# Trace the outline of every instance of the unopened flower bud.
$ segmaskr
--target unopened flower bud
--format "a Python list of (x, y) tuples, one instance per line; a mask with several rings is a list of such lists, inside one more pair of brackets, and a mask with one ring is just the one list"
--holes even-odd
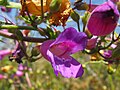
[(103, 57), (110, 58), (112, 54), (112, 51), (110, 50), (106, 50), (108, 51), (104, 51), (103, 55), (105, 56)]
[(107, 69), (107, 71), (109, 74), (113, 74), (116, 70), (109, 65)]
[(78, 13), (74, 11), (72, 11), (70, 15), (72, 19), (76, 22), (79, 22), (80, 17)]
[(61, 4), (62, 0), (52, 0), (50, 4), (50, 11), (51, 13), (55, 13), (55, 12), (59, 11)]
[(3, 6), (1, 7), (1, 11), (5, 12), (9, 12), (7, 13), (11, 12), (11, 8), (7, 8)]
[(32, 56), (38, 56), (40, 53), (39, 49), (35, 47), (33, 47), (31, 52), (32, 54)]
[(79, 10), (88, 10), (89, 7), (88, 4), (87, 4), (83, 2), (79, 2), (79, 3), (74, 4), (76, 9)]
[(88, 20), (88, 17), (91, 15), (87, 12), (86, 11), (83, 17), (82, 15), (82, 21), (85, 26)]
[(93, 39), (88, 39), (87, 46), (86, 48), (90, 50), (94, 48), (95, 47), (97, 42), (97, 38), (91, 38)]

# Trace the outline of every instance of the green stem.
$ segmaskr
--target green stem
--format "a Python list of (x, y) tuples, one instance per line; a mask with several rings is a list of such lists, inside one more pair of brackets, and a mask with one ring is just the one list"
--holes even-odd
[(25, 75), (27, 83), (30, 89), (32, 86), (32, 84), (29, 77), (29, 75), (26, 71)]
[(83, 32), (85, 32), (85, 29), (86, 25), (84, 23), (83, 28)]
[(31, 26), (23, 26), (11, 25), (0, 25), (0, 29), (17, 29), (26, 30), (24, 29), (31, 30), (37, 30), (37, 29)]
[(43, 0), (41, 0), (41, 11), (42, 17), (41, 15), (42, 19), (44, 18), (43, 7)]
[(107, 64), (109, 63), (102, 60), (98, 61), (90, 61), (85, 64), (97, 64), (95, 63), (99, 64), (100, 63)]
[(90, 64), (107, 64), (109, 63), (102, 60), (99, 61), (89, 61), (83, 64), (83, 66), (85, 69), (87, 65)]
[(79, 22), (80, 21), (76, 22), (78, 27), (79, 33), (81, 31), (80, 29), (80, 25)]
[(111, 88), (111, 90), (115, 90), (115, 87), (113, 82), (112, 75), (109, 75), (109, 78), (108, 76)]
[(0, 31), (2, 29), (15, 29), (26, 30), (30, 30), (39, 31), (39, 32), (42, 36), (46, 36), (45, 35), (44, 31), (40, 28), (36, 28), (31, 26), (23, 26), (11, 25), (1, 25), (0, 27)]

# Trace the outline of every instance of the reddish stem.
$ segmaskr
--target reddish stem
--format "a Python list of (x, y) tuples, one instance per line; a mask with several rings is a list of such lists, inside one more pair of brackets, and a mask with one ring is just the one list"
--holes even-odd
[[(27, 37), (23, 37), (22, 41), (23, 40), (24, 41), (37, 43), (41, 43), (47, 40), (46, 38), (39, 38)], [(16, 40), (18, 40), (18, 37), (17, 39), (16, 35), (13, 34), (8, 32), (2, 31), (0, 31), (0, 35), (4, 37)]]

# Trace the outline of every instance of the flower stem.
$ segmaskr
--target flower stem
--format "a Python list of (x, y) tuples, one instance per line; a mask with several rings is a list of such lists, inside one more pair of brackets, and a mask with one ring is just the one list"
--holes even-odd
[(101, 61), (89, 61), (83, 64), (83, 68), (87, 68), (85, 67), (89, 64), (107, 64), (109, 63), (103, 60), (99, 60)]
[(42, 17), (41, 15), (42, 19), (44, 18), (43, 7), (43, 0), (41, 0), (41, 11)]
[(26, 30), (24, 29), (31, 30), (37, 30), (37, 29), (31, 26), (23, 26), (11, 25), (0, 25), (0, 30), (3, 29), (17, 29)]
[(108, 78), (110, 82), (111, 90), (115, 90), (115, 87), (113, 81), (112, 75), (109, 75)]
[[(32, 42), (37, 43), (41, 43), (45, 41), (46, 40), (48, 39), (44, 38), (38, 38), (28, 37), (24, 37), (23, 36), (22, 41)], [(8, 32), (0, 31), (0, 35), (7, 38), (11, 39), (18, 40), (17, 36), (13, 34)]]
[(28, 73), (26, 72), (25, 74), (26, 80), (28, 84), (28, 85), (31, 89), (32, 86)]
[(80, 29), (80, 25), (78, 20), (77, 24), (79, 32), (82, 31)]

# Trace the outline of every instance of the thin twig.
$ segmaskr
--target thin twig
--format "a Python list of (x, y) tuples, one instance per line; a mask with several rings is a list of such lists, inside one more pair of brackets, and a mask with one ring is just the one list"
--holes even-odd
[(43, 20), (44, 16), (43, 7), (43, 0), (41, 0), (41, 15), (42, 13), (41, 17)]
[[(46, 38), (38, 38), (28, 37), (24, 37), (23, 36), (22, 41), (32, 42), (37, 43), (41, 43), (47, 40)], [(11, 39), (18, 40), (17, 36), (13, 34), (8, 32), (0, 31), (0, 35), (7, 38)]]
[(80, 29), (80, 25), (78, 20), (77, 24), (79, 32), (82, 31)]
[(28, 84), (28, 85), (31, 89), (32, 86), (28, 73), (26, 72), (25, 74), (26, 80)]
[(119, 34), (117, 38), (111, 41), (110, 44), (105, 47), (100, 48), (100, 50), (103, 50), (108, 48), (115, 42), (119, 40), (120, 34)]
[(31, 26), (23, 26), (11, 25), (0, 25), (0, 30), (3, 29), (17, 29), (26, 30), (24, 29), (31, 30), (35, 30), (37, 29)]

